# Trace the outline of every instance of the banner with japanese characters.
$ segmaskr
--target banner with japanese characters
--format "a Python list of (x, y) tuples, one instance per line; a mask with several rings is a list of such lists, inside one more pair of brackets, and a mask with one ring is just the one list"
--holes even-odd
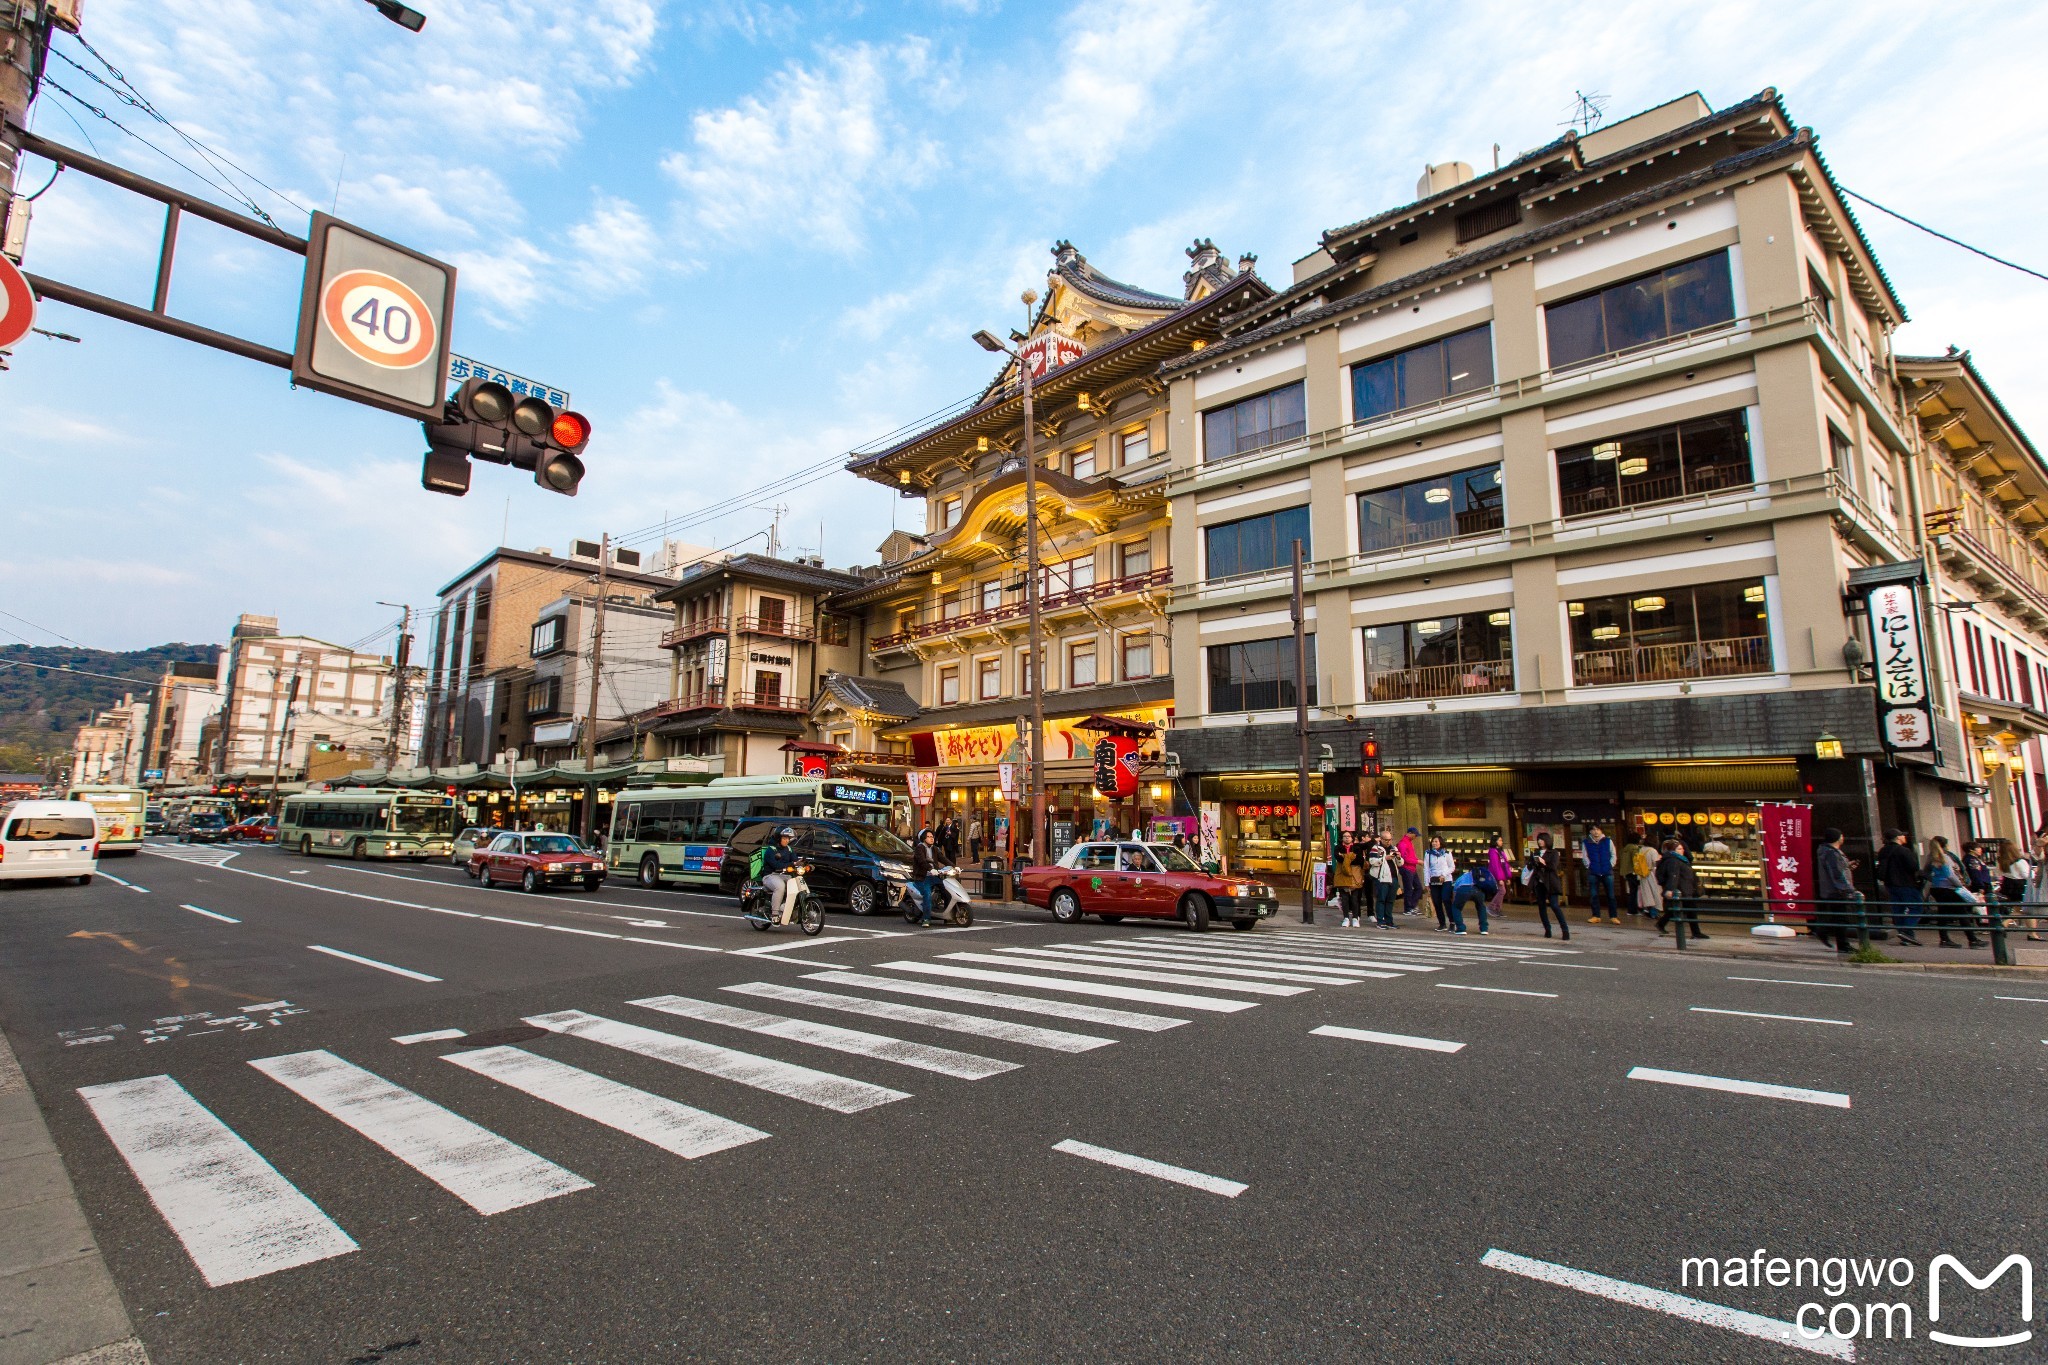
[(1803, 920), (1811, 916), (1814, 882), (1812, 809), (1810, 805), (1786, 803), (1762, 803), (1759, 814), (1759, 829), (1767, 908), (1773, 918)]
[(1934, 748), (1934, 734), (1931, 698), (1919, 588), (1914, 583), (1892, 583), (1872, 586), (1865, 595), (1873, 646), (1879, 733), (1888, 752), (1927, 752)]

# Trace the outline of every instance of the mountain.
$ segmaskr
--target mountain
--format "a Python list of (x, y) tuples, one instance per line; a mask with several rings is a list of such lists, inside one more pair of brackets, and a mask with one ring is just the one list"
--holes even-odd
[[(207, 644), (169, 643), (141, 650), (107, 651), (83, 648), (18, 645), (0, 646), (0, 746), (25, 749), (36, 755), (67, 751), (77, 727), (130, 692), (153, 703), (153, 687), (171, 662), (214, 663), (222, 646)], [(50, 672), (53, 667), (77, 672)]]

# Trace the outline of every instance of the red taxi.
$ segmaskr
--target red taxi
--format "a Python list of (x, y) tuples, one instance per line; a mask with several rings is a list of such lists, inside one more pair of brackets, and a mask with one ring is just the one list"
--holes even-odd
[(1226, 919), (1238, 930), (1248, 929), (1277, 912), (1277, 900), (1272, 887), (1255, 880), (1206, 874), (1185, 852), (1168, 844), (1096, 841), (1075, 845), (1053, 866), (1027, 866), (1018, 871), (1027, 903), (1048, 907), (1057, 921), (1077, 924), (1087, 913), (1113, 924), (1126, 917), (1180, 918), (1191, 930), (1205, 931), (1214, 919)]
[(233, 840), (248, 840), (263, 843), (276, 843), (277, 831), (275, 819), (267, 814), (248, 818), (231, 825), (224, 832), (224, 837)]
[(579, 840), (567, 834), (543, 832), (504, 832), (473, 850), (470, 861), (478, 879), (484, 886), (517, 884), (523, 891), (536, 892), (546, 887), (579, 885), (586, 891), (595, 891), (605, 880), (606, 870), (603, 860), (586, 851)]

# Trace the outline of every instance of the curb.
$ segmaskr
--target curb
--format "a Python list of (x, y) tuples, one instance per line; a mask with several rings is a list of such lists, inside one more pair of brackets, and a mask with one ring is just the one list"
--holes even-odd
[(2048, 979), (2048, 966), (2021, 964), (2010, 966), (1970, 963), (1923, 963), (1903, 962), (1881, 963), (1852, 963), (1848, 966), (1879, 971), (1911, 971), (1971, 975)]
[(0, 1365), (149, 1365), (146, 1351), (133, 1334), (129, 1319), (26, 1078), (4, 1036), (0, 1036)]

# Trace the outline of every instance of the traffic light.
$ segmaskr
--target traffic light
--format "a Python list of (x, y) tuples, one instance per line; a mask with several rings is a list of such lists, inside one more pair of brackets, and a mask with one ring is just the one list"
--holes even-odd
[(573, 497), (586, 471), (580, 456), (592, 433), (588, 419), (572, 411), (559, 411), (536, 395), (515, 396), (504, 384), (472, 377), (448, 401), (441, 421), (422, 423), (428, 446), (421, 482), (429, 490), (461, 497), (469, 488), (470, 457), (533, 471), (537, 485)]
[(1368, 729), (1360, 745), (1361, 771), (1363, 776), (1376, 778), (1382, 775), (1383, 767), (1380, 746), (1375, 729)]

